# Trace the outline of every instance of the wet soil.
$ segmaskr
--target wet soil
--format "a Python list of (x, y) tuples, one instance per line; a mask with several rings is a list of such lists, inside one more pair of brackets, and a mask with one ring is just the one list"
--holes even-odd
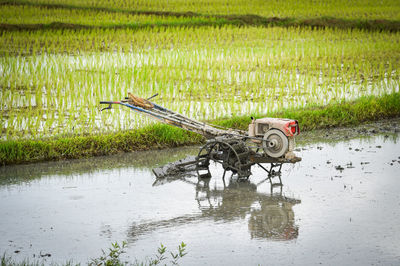
[(385, 135), (387, 136), (400, 133), (400, 118), (395, 118), (391, 119), (386, 119), (367, 123), (356, 126), (350, 127), (324, 128), (324, 129), (302, 132), (300, 134), (296, 139), (297, 145), (304, 145), (310, 143), (322, 141), (323, 142), (335, 142), (343, 140), (347, 140), (355, 138), (362, 138), (369, 137), (377, 135)]
[(142, 260), (155, 254), (160, 242), (173, 251), (183, 240), (187, 245), (188, 255), (181, 260), (181, 265), (278, 265), (305, 265), (326, 264), (365, 265), (369, 264), (388, 265), (400, 265), (400, 196), (398, 192), (400, 163), (399, 119), (387, 120), (350, 129), (326, 130), (304, 134), (297, 142), (297, 154), (304, 159), (294, 165), (283, 165), (281, 177), (268, 178), (260, 167), (252, 167), (252, 175), (248, 181), (238, 181), (235, 177), (222, 179), (223, 170), (220, 165), (210, 165), (211, 179), (199, 179), (193, 175), (182, 176), (157, 182), (150, 169), (197, 153), (198, 147), (141, 152), (80, 160), (0, 167), (0, 253), (6, 252), (18, 261), (25, 259), (53, 262), (65, 262), (71, 259), (83, 263), (101, 255), (101, 249), (106, 249), (113, 242), (127, 240), (128, 248), (124, 258), (132, 261), (136, 258)]

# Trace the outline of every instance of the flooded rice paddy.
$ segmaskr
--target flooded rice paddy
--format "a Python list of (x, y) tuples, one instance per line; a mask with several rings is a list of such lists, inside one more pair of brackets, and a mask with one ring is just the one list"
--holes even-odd
[[(183, 265), (313, 265), (321, 263), (326, 265), (400, 265), (400, 152), (399, 133), (371, 134), (367, 137), (349, 139), (345, 136), (332, 141), (330, 136), (342, 135), (333, 131), (322, 136), (322, 141), (304, 142), (297, 145), (298, 153), (304, 160), (296, 165), (284, 165), (281, 177), (284, 186), (272, 185), (261, 168), (252, 167), (253, 174), (246, 183), (226, 176), (225, 185), (222, 179), (223, 169), (218, 165), (211, 165), (212, 178), (201, 180), (191, 175), (156, 182), (151, 169), (196, 153), (198, 147), (135, 153), (89, 159), (4, 167), (0, 168), (0, 253), (6, 252), (18, 262), (24, 259), (63, 263), (71, 259), (77, 262), (85, 263), (96, 257), (113, 242), (127, 241), (128, 245), (124, 259), (142, 261), (155, 254), (161, 242), (174, 252), (182, 240), (187, 244), (187, 255), (179, 262)], [(280, 182), (276, 176), (271, 183)]]

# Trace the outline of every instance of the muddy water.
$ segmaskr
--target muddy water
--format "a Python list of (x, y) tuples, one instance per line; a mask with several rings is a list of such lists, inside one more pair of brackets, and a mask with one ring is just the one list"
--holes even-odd
[[(127, 240), (128, 244), (126, 259), (144, 259), (155, 254), (160, 242), (173, 251), (182, 240), (187, 244), (188, 255), (180, 261), (182, 265), (260, 265), (293, 264), (302, 265), (329, 264), (362, 265), (373, 264), (400, 265), (400, 152), (399, 133), (372, 135), (368, 138), (301, 144), (297, 153), (304, 159), (296, 165), (284, 165), (281, 178), (284, 186), (272, 185), (261, 168), (253, 167), (249, 182), (241, 182), (227, 177), (224, 185), (222, 167), (211, 165), (211, 180), (202, 180), (190, 175), (156, 182), (151, 168), (194, 154), (197, 148), (190, 148), (138, 153), (82, 160), (48, 163), (0, 168), (0, 253), (7, 252), (16, 260), (40, 258), (46, 262), (64, 262), (71, 259), (84, 263), (101, 254), (101, 249), (109, 247), (111, 242)], [(274, 177), (271, 182), (277, 183), (280, 178)]]

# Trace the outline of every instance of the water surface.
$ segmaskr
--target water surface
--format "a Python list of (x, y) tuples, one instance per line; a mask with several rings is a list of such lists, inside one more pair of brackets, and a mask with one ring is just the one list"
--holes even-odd
[[(83, 263), (101, 255), (101, 250), (109, 247), (112, 242), (128, 241), (126, 260), (142, 259), (154, 255), (161, 242), (173, 251), (183, 240), (187, 245), (187, 255), (180, 261), (182, 265), (264, 265), (289, 264), (304, 265), (327, 264), (364, 265), (371, 264), (400, 265), (400, 200), (399, 187), (400, 153), (399, 134), (394, 134), (332, 142), (319, 142), (302, 145), (297, 153), (304, 159), (295, 165), (284, 165), (281, 178), (284, 186), (273, 186), (262, 169), (258, 167), (251, 168), (253, 173), (248, 182), (238, 182), (235, 178), (222, 180), (223, 168), (211, 164), (212, 179), (201, 180), (191, 175), (157, 182), (150, 169), (195, 153), (197, 147), (127, 154), (79, 160), (4, 167), (0, 168), (0, 253), (7, 252), (16, 260), (27, 258), (61, 263), (71, 259)], [(280, 180), (275, 176), (271, 182), (276, 184)]]

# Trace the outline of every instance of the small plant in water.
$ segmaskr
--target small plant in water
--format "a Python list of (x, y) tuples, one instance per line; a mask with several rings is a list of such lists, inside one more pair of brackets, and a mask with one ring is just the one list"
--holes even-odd
[(178, 260), (187, 254), (187, 252), (185, 252), (186, 244), (184, 242), (180, 242), (182, 243), (178, 246), (178, 253), (174, 254), (173, 252), (170, 252), (172, 258), (171, 263), (174, 265), (178, 265)]
[(108, 266), (121, 265), (125, 265), (128, 263), (120, 261), (120, 255), (126, 252), (123, 250), (125, 249), (127, 244), (124, 240), (120, 246), (117, 242), (111, 244), (113, 245), (112, 246), (109, 250), (108, 255), (106, 251), (102, 250), (103, 255), (98, 258), (92, 259), (92, 261), (88, 264), (91, 265), (104, 265)]
[[(178, 246), (178, 252), (176, 253), (170, 252), (171, 258), (170, 263), (173, 265), (178, 265), (178, 260), (183, 257), (187, 254), (185, 251), (186, 245), (184, 242), (180, 242), (182, 243)], [(159, 264), (167, 258), (165, 255), (167, 249), (166, 248), (162, 243), (158, 249), (158, 253), (155, 257), (154, 259), (151, 259), (149, 265), (157, 265)]]
[[(102, 250), (103, 255), (98, 258), (94, 258), (88, 265), (95, 266), (109, 266), (132, 265), (144, 266), (147, 265), (151, 266), (160, 264), (167, 259), (166, 252), (167, 254), (167, 247), (162, 244), (160, 246), (157, 250), (157, 254), (153, 257), (149, 259), (145, 262), (140, 262), (136, 260), (135, 263), (125, 262), (121, 261), (120, 255), (127, 252), (123, 249), (126, 249), (127, 244), (124, 240), (120, 246), (117, 242), (112, 243), (112, 247), (108, 249), (108, 252)], [(171, 257), (170, 264), (173, 265), (179, 265), (178, 263), (179, 259), (183, 257), (187, 254), (186, 249), (186, 244), (183, 242), (181, 242), (176, 253), (172, 252), (169, 252)], [(167, 263), (163, 264), (167, 266)]]

